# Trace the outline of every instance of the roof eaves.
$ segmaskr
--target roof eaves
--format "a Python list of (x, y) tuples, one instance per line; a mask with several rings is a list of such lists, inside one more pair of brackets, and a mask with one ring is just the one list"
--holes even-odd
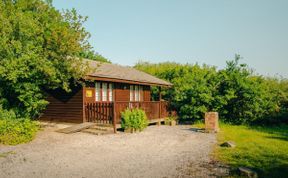
[(173, 85), (172, 83), (164, 81), (166, 82), (164, 83), (158, 83), (147, 81), (132, 80), (120, 78), (114, 77), (103, 75), (95, 75), (87, 74), (89, 75), (85, 75), (90, 77), (94, 78), (92, 77), (104, 78), (113, 80), (114, 79), (122, 81), (125, 83), (125, 81), (128, 82), (134, 82), (151, 85), (161, 86), (172, 87)]

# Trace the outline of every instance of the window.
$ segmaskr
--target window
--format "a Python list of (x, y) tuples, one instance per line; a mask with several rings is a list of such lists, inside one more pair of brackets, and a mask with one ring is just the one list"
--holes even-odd
[(113, 101), (113, 87), (112, 83), (109, 83), (109, 101)]
[(135, 85), (130, 85), (130, 101), (143, 101), (143, 86)]
[(102, 101), (107, 101), (107, 83), (102, 83)]
[(95, 99), (96, 101), (100, 101), (101, 100), (100, 95), (100, 83), (98, 82), (96, 82), (95, 87)]
[(134, 90), (134, 86), (132, 85), (130, 85), (130, 101), (133, 101), (134, 96), (133, 98)]
[(113, 100), (113, 85), (114, 87), (113, 83), (96, 82), (95, 85), (95, 100), (96, 102), (107, 101), (112, 102)]
[(134, 90), (135, 92), (134, 91), (135, 96), (134, 100), (137, 101), (139, 101), (139, 86), (135, 85), (137, 86), (134, 86)]

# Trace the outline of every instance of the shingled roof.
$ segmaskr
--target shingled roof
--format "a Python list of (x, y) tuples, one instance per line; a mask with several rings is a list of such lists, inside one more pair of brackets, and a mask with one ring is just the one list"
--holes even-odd
[(172, 84), (168, 82), (151, 75), (141, 71), (135, 69), (131, 67), (126, 67), (114, 64), (100, 62), (87, 59), (84, 59), (84, 62), (88, 62), (88, 65), (93, 68), (96, 68), (96, 70), (86, 75), (89, 77), (94, 77), (106, 79), (110, 79), (120, 81), (124, 83), (131, 83), (135, 82), (137, 83), (150, 85), (167, 86), (172, 86)]

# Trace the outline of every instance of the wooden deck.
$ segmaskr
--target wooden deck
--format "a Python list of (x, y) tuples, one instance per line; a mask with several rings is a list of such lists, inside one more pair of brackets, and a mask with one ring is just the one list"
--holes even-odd
[(169, 113), (168, 108), (168, 103), (164, 101), (142, 101), (140, 102), (91, 102), (85, 103), (84, 108), (85, 106), (85, 121), (88, 122), (94, 122), (106, 124), (114, 124), (113, 119), (115, 119), (115, 124), (120, 124), (121, 122), (121, 113), (127, 109), (139, 108), (145, 111), (145, 112), (147, 116), (148, 120), (152, 120), (162, 118), (168, 117)]
[(116, 128), (120, 128), (121, 120), (121, 113), (127, 109), (130, 109), (139, 108), (145, 111), (149, 123), (156, 123), (164, 121), (164, 117), (165, 118), (172, 114), (170, 113), (168, 109), (168, 103), (165, 101), (150, 101), (130, 102), (119, 101), (115, 102), (86, 102), (84, 105), (84, 117), (86, 122), (91, 122), (99, 124), (112, 124), (114, 128), (114, 132), (116, 133)]

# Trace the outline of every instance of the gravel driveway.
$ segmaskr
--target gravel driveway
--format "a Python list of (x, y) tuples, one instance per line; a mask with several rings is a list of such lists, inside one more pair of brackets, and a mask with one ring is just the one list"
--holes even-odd
[(174, 127), (166, 126), (149, 126), (147, 129), (140, 133), (131, 134), (123, 133), (99, 136), (83, 133), (77, 133), (68, 135), (54, 132), (55, 128), (46, 128), (38, 134), (36, 139), (29, 143), (16, 146), (0, 146), (0, 153), (11, 153), (4, 157), (0, 157), (0, 177), (6, 178), (13, 177), (27, 177), (31, 178), (36, 177), (88, 177), (151, 177), (215, 177), (219, 172), (223, 172), (222, 168), (216, 167), (211, 162), (209, 155), (216, 141), (215, 134), (211, 134), (195, 132), (188, 126), (178, 126)]

